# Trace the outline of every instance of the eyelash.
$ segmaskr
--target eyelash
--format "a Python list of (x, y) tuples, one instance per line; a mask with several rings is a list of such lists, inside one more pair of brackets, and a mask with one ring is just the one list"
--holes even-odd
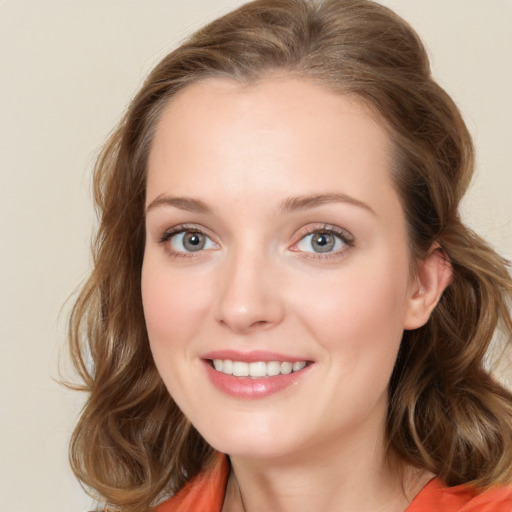
[[(311, 260), (325, 260), (343, 257), (348, 251), (354, 247), (355, 243), (354, 237), (347, 231), (335, 226), (325, 224), (320, 226), (305, 227), (300, 230), (298, 241), (294, 243), (290, 250), (293, 252), (300, 252), (304, 258)], [(314, 234), (320, 235), (325, 234), (332, 235), (342, 242), (343, 247), (339, 250), (322, 253), (294, 250), (293, 247), (295, 247), (308, 236)], [(173, 250), (168, 246), (173, 237), (183, 233), (196, 233), (204, 236), (211, 240), (210, 236), (206, 234), (203, 230), (194, 225), (190, 225), (182, 224), (167, 230), (162, 234), (159, 240), (159, 244), (163, 245), (167, 245), (167, 249), (172, 258), (190, 258), (198, 256), (192, 251), (177, 251)], [(202, 253), (203, 249), (196, 252)]]
[[(180, 251), (176, 251), (171, 249), (169, 242), (176, 236), (183, 233), (195, 233), (200, 234), (206, 237), (211, 240), (211, 237), (207, 235), (204, 231), (196, 226), (192, 225), (183, 224), (174, 227), (165, 231), (160, 237), (159, 242), (162, 245), (167, 246), (167, 249), (171, 257), (176, 258), (191, 258), (196, 256), (194, 252)], [(204, 252), (203, 250), (199, 250), (198, 253)]]
[(325, 224), (321, 226), (317, 225), (310, 227), (304, 227), (299, 234), (299, 240), (291, 247), (295, 247), (308, 236), (315, 234), (318, 235), (325, 234), (332, 235), (341, 241), (343, 245), (341, 249), (324, 253), (301, 251), (295, 251), (302, 253), (302, 257), (309, 259), (309, 260), (322, 261), (344, 257), (355, 245), (355, 239), (349, 232), (336, 226)]

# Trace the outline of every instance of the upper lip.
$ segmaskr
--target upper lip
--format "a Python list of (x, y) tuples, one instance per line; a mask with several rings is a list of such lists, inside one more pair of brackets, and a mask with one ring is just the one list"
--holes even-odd
[(208, 352), (201, 356), (204, 359), (212, 360), (216, 359), (249, 362), (268, 362), (272, 361), (293, 362), (309, 361), (307, 358), (267, 351), (259, 350), (255, 350), (244, 352), (229, 349), (227, 350), (219, 350)]

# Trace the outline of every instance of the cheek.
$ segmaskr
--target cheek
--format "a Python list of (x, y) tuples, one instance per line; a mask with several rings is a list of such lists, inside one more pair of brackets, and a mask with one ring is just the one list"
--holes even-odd
[[(351, 356), (376, 361), (380, 357), (387, 357), (392, 364), (402, 336), (405, 316), (408, 278), (403, 271), (403, 262), (396, 262), (396, 259), (384, 260), (380, 259), (369, 264), (361, 260), (349, 270), (345, 270), (337, 277), (330, 276), (324, 280), (318, 281), (314, 287), (308, 287), (308, 293), (303, 294), (300, 307), (303, 312), (302, 317), (307, 329), (314, 333), (317, 340), (327, 351), (336, 352), (340, 351), (347, 357)], [(396, 265), (389, 265), (391, 261), (395, 261)]]
[(187, 341), (194, 337), (194, 332), (199, 326), (198, 320), (207, 309), (206, 300), (207, 286), (197, 286), (197, 282), (187, 279), (187, 272), (171, 272), (168, 266), (149, 255), (145, 258), (142, 270), (142, 278), (141, 282), (144, 313), (151, 346), (156, 360), (160, 351), (168, 351), (179, 350), (187, 346)]
[(187, 404), (193, 403), (193, 397), (189, 396), (188, 371), (190, 364), (194, 364), (197, 348), (193, 343), (201, 324), (200, 319), (208, 309), (205, 303), (205, 287), (198, 287), (195, 282), (187, 278), (187, 272), (173, 272), (165, 261), (148, 252), (145, 257), (142, 269), (141, 287), (144, 313), (151, 351), (158, 371), (170, 394), (183, 410), (187, 412)]

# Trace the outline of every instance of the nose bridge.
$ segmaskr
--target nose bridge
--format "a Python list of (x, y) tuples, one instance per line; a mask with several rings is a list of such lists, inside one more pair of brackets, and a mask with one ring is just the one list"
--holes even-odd
[(235, 332), (246, 332), (269, 327), (280, 322), (284, 311), (283, 305), (273, 279), (276, 275), (276, 264), (272, 257), (267, 257), (266, 252), (261, 246), (254, 241), (234, 246), (223, 262), (223, 270), (220, 275), (219, 293), (217, 299), (217, 319)]

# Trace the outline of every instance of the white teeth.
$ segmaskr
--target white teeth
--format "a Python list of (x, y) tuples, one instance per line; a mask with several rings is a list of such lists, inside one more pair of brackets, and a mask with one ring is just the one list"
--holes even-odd
[(277, 361), (271, 361), (266, 364), (267, 368), (267, 375), (270, 376), (275, 376), (280, 374), (281, 372), (281, 363)]
[(239, 377), (246, 377), (259, 378), (270, 377), (280, 375), (285, 375), (302, 370), (306, 365), (306, 361), (294, 362), (268, 361), (270, 362), (260, 361), (248, 363), (241, 361), (214, 359), (213, 364), (215, 370), (229, 375), (233, 375)]
[(234, 376), (245, 377), (249, 376), (249, 364), (245, 362), (235, 361), (233, 363), (233, 374)]
[(222, 363), (222, 372), (226, 374), (233, 374), (233, 362), (230, 360), (223, 360)]
[(265, 377), (267, 369), (266, 368), (266, 363), (264, 362), (253, 362), (249, 364), (249, 375), (252, 377)]
[(290, 362), (283, 362), (281, 365), (281, 373), (286, 375), (291, 373), (293, 368), (293, 364)]
[(306, 366), (306, 362), (302, 361), (301, 362), (297, 362), (293, 363), (293, 364), (292, 368), (294, 372), (298, 371), (302, 369)]

